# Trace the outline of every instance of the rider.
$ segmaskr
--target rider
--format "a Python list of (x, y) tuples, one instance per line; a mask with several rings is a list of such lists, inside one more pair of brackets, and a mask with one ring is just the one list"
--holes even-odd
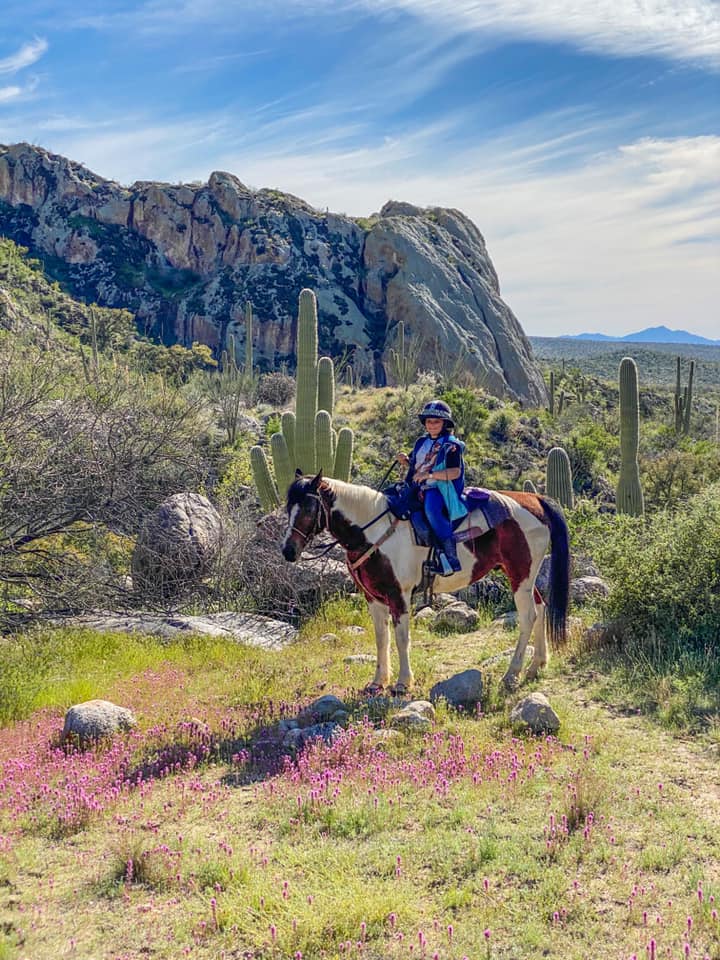
[(444, 573), (457, 572), (462, 568), (457, 554), (452, 522), (466, 515), (467, 511), (461, 499), (464, 483), (464, 443), (451, 434), (454, 427), (450, 406), (442, 400), (435, 399), (428, 402), (418, 415), (426, 431), (416, 442), (409, 457), (403, 453), (398, 454), (397, 460), (408, 467), (406, 481), (411, 487), (416, 499), (422, 503), (426, 516), (439, 542), (450, 569), (438, 571)]

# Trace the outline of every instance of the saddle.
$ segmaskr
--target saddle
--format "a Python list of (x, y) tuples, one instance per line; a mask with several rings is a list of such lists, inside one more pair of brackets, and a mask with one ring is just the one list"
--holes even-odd
[[(402, 520), (410, 520), (416, 542), (420, 546), (438, 548), (439, 544), (425, 516), (422, 505), (414, 489), (404, 482), (400, 482), (381, 489), (387, 500), (390, 513)], [(488, 530), (493, 529), (509, 517), (510, 513), (505, 503), (492, 491), (477, 487), (465, 487), (461, 498), (469, 513), (480, 510), (484, 517)], [(462, 542), (487, 532), (476, 527), (471, 527), (454, 535), (456, 542)], [(454, 522), (455, 529), (465, 518), (460, 518)]]

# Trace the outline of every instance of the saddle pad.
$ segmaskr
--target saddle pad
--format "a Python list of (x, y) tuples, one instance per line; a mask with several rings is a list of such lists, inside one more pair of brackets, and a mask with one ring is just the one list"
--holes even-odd
[(510, 517), (510, 511), (504, 498), (496, 495), (493, 491), (476, 487), (466, 487), (462, 496), (469, 512), (480, 510), (484, 516), (489, 530), (494, 528)]

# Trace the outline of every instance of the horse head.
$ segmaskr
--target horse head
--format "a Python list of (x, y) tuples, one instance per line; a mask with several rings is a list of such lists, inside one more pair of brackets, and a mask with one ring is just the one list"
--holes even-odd
[(283, 557), (290, 562), (296, 562), (306, 545), (325, 527), (327, 522), (326, 511), (320, 490), (322, 478), (321, 472), (311, 478), (305, 476), (298, 469), (295, 475), (296, 479), (289, 487), (286, 504), (288, 523), (282, 546)]

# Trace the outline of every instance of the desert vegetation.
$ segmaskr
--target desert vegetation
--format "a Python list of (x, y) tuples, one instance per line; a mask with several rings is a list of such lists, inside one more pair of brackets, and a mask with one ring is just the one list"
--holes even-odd
[[(720, 850), (718, 846), (720, 710), (720, 457), (717, 379), (697, 357), (689, 409), (677, 420), (677, 351), (631, 351), (637, 370), (636, 437), (627, 443), (643, 502), (623, 511), (617, 495), (623, 467), (620, 354), (607, 366), (539, 354), (554, 403), (526, 410), (408, 349), (399, 330), (387, 388), (375, 389), (320, 361), (311, 343), (307, 361), (325, 396), (308, 414), (305, 383), (290, 369), (259, 375), (246, 348), (215, 359), (202, 346), (165, 348), (137, 336), (129, 315), (73, 302), (10, 242), (0, 242), (0, 958), (9, 960), (178, 958), (507, 960), (519, 958), (714, 958), (720, 955)], [(359, 694), (369, 676), (372, 630), (364, 602), (355, 595), (302, 599), (276, 548), (280, 520), (262, 516), (251, 450), (259, 447), (275, 487), (302, 413), (329, 455), (350, 435), (350, 478), (375, 486), (417, 434), (417, 411), (431, 395), (448, 401), (467, 449), (468, 483), (502, 489), (563, 489), (576, 565), (593, 567), (609, 586), (606, 598), (574, 607), (569, 642), (531, 689), (549, 694), (561, 719), (558, 736), (534, 738), (515, 729), (500, 681), (514, 637), (497, 618), (513, 608), (510, 594), (499, 576), (473, 598), (481, 619), (472, 633), (444, 633), (418, 619), (413, 627), (417, 696), (425, 696), (435, 681), (473, 665), (483, 670), (482, 701), (472, 714), (438, 702), (432, 729), (415, 735), (390, 729), (400, 704)], [(211, 569), (171, 597), (148, 596), (132, 584), (132, 556), (140, 525), (162, 500), (179, 490), (202, 493), (223, 520), (223, 543)], [(68, 620), (89, 610), (146, 610), (150, 606), (169, 614), (241, 609), (287, 618), (300, 628), (297, 640), (280, 652), (192, 634), (171, 640), (90, 630)], [(138, 726), (89, 748), (60, 740), (66, 708), (95, 697), (131, 707)], [(343, 723), (331, 736), (288, 749), (285, 734), (293, 721), (330, 693), (343, 702)]]

